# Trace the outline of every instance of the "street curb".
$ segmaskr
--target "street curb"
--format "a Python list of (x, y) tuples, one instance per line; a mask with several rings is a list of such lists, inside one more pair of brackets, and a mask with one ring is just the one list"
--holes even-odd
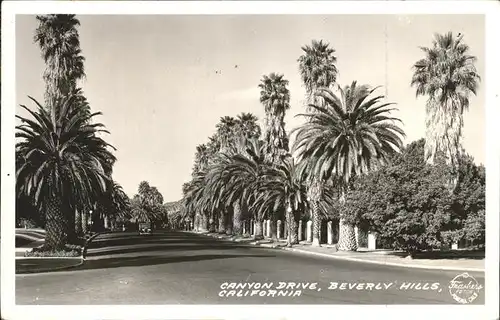
[(360, 259), (356, 258), (338, 256), (327, 254), (307, 251), (293, 248), (281, 247), (275, 247), (275, 249), (279, 249), (288, 251), (292, 251), (300, 253), (313, 255), (331, 258), (341, 260), (381, 265), (402, 267), (411, 268), (426, 269), (430, 270), (453, 271), (458, 271), (481, 272), (485, 272), (485, 269), (473, 268), (445, 267), (439, 266), (427, 266), (411, 264), (405, 264), (390, 262), (386, 262)]
[(16, 272), (15, 276), (19, 275), (34, 274), (48, 273), (52, 272), (57, 271), (74, 268), (80, 266), (84, 263), (84, 259), (82, 258), (80, 258), (80, 262), (76, 264), (60, 267), (55, 268), (41, 269), (31, 271), (27, 271), (18, 273)]
[[(386, 262), (370, 260), (339, 256), (334, 255), (308, 251), (294, 248), (289, 248), (285, 246), (274, 246), (271, 244), (266, 244), (246, 243), (254, 246), (258, 246), (267, 248), (272, 249), (276, 249), (290, 251), (299, 253), (319, 256), (329, 258), (348, 261), (365, 263), (381, 265), (411, 268), (432, 270), (451, 271), (457, 271), (480, 272), (485, 272), (485, 269), (473, 268), (446, 267), (438, 266), (429, 266), (410, 264), (405, 264), (390, 262)], [(206, 236), (214, 238), (213, 236), (206, 234), (204, 235)], [(227, 239), (233, 242), (238, 242), (238, 241)]]
[(40, 269), (31, 271), (27, 271), (18, 273), (16, 271), (16, 275), (46, 273), (68, 269), (74, 268), (83, 265), (86, 259), (85, 258), (88, 247), (92, 240), (102, 233), (97, 233), (88, 238), (84, 243), (82, 250), (82, 254), (77, 257), (16, 257), (16, 260), (29, 259), (80, 259), (79, 263), (61, 267), (44, 269)]
[(103, 232), (99, 233), (96, 233), (87, 239), (84, 245), (82, 252), (82, 261), (85, 261), (86, 259), (86, 258), (88, 247), (92, 241), (94, 239), (98, 236), (102, 234), (106, 233), (108, 232)]

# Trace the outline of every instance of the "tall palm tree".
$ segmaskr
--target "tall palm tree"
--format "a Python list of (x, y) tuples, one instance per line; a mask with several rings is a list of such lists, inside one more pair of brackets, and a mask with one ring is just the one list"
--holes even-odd
[(437, 152), (441, 151), (446, 154), (447, 161), (455, 171), (455, 177), (450, 183), (451, 189), (455, 187), (458, 177), (458, 161), (460, 154), (462, 141), (463, 113), (469, 106), (469, 95), (476, 94), (480, 78), (475, 67), (476, 57), (469, 54), (469, 47), (463, 40), (463, 34), (454, 35), (451, 31), (445, 34), (435, 34), (431, 48), (421, 47), (426, 57), (413, 64), (414, 73), (410, 84), (416, 87), (416, 96), (427, 95), (426, 114), (426, 133), (425, 160), (432, 165)]
[(46, 223), (47, 235), (44, 249), (51, 250), (64, 248), (71, 230), (73, 218), (72, 208), (83, 209), (84, 206), (90, 206), (89, 199), (95, 199), (105, 191), (107, 178), (105, 171), (107, 159), (115, 159), (110, 150), (111, 146), (102, 139), (97, 137), (97, 133), (109, 133), (101, 123), (88, 124), (92, 118), (101, 113), (94, 113), (86, 116), (73, 107), (75, 102), (75, 96), (70, 95), (50, 113), (34, 99), (29, 97), (37, 105), (37, 110), (33, 111), (25, 106), (21, 105), (35, 120), (15, 115), (22, 123), (16, 127), (16, 137), (20, 139), (16, 144), (16, 150), (24, 159), (24, 163), (17, 169), (16, 178), (23, 192), (31, 196), (41, 212), (46, 212)]
[(330, 47), (329, 43), (322, 41), (313, 40), (311, 45), (306, 45), (302, 47), (303, 54), (298, 59), (301, 78), (306, 91), (306, 97), (309, 104), (315, 102), (312, 100), (315, 96), (315, 91), (319, 88), (328, 88), (336, 82), (338, 71), (336, 66), (337, 60), (334, 49)]
[[(210, 154), (210, 150), (208, 149), (207, 145), (203, 144), (196, 147), (195, 162), (192, 173), (193, 177), (197, 176), (201, 172), (205, 172), (209, 163)], [(203, 230), (208, 221), (208, 229), (214, 229), (214, 217), (209, 217), (211, 212), (202, 211), (198, 211), (196, 217), (202, 220)]]
[(285, 129), (284, 119), (286, 112), (290, 107), (290, 93), (287, 87), (289, 83), (285, 78), (283, 74), (272, 73), (268, 76), (264, 75), (259, 86), (261, 90), (260, 95), (260, 102), (264, 105), (266, 114), (264, 139), (266, 146), (267, 162), (276, 164), (281, 162), (281, 158), (288, 152), (288, 138)]
[(216, 158), (216, 155), (220, 152), (221, 148), (220, 140), (217, 135), (217, 133), (210, 137), (209, 138), (209, 142), (205, 145), (207, 146), (208, 160), (208, 165), (209, 165), (213, 164)]
[[(258, 118), (251, 113), (240, 113), (236, 119), (235, 136), (232, 143), (234, 144), (236, 152), (240, 154), (245, 152), (247, 145), (246, 140), (259, 139), (261, 134), (261, 129), (258, 123)], [(247, 214), (248, 208), (242, 200), (243, 199), (237, 199), (232, 203), (233, 223), (233, 233), (238, 234), (243, 234), (243, 219), (244, 211)]]
[(205, 171), (207, 166), (208, 166), (209, 157), (210, 155), (209, 150), (206, 144), (201, 144), (196, 147), (195, 160), (194, 166), (193, 169), (193, 174), (199, 171)]
[[(227, 215), (226, 208), (218, 206), (214, 206), (213, 197), (213, 195), (207, 194), (205, 187), (204, 193), (204, 197), (207, 203), (210, 208), (209, 210), (214, 214), (214, 218), (217, 222), (217, 226), (216, 228), (218, 233), (225, 234), (226, 232), (226, 221)], [(220, 140), (216, 132), (216, 134), (209, 138), (209, 142), (207, 144), (207, 151), (209, 155), (208, 160), (208, 166), (210, 167), (216, 164), (218, 160), (218, 155), (221, 150), (221, 145)], [(211, 170), (207, 169), (207, 173)]]
[(192, 220), (194, 226), (194, 216), (193, 211), (190, 210), (191, 196), (190, 191), (191, 193), (192, 187), (192, 181), (191, 181), (184, 183), (182, 186), (182, 193), (183, 195), (181, 200), (181, 204), (182, 208), (183, 218), (187, 220), (188, 218), (191, 222)]
[[(331, 48), (329, 43), (322, 41), (313, 40), (310, 46), (308, 45), (302, 47), (303, 53), (298, 59), (301, 78), (303, 84), (306, 90), (306, 98), (307, 104), (322, 104), (321, 97), (316, 94), (319, 88), (330, 88), (336, 81), (338, 70), (336, 66), (337, 59), (335, 55), (335, 50)], [(318, 208), (323, 195), (324, 187), (324, 182), (313, 178), (308, 183), (308, 199), (313, 204), (312, 208)], [(313, 229), (312, 234), (313, 241), (312, 246), (320, 246), (320, 241), (319, 237), (321, 222), (320, 217), (315, 213), (319, 212), (316, 210), (312, 212)], [(307, 107), (306, 112), (315, 112), (314, 108)]]
[[(304, 164), (301, 169), (309, 179), (320, 181), (332, 180), (339, 185), (341, 192), (341, 201), (345, 201), (345, 197), (349, 183), (353, 176), (366, 173), (384, 163), (393, 152), (398, 152), (402, 145), (403, 130), (395, 124), (399, 119), (390, 116), (390, 112), (395, 109), (389, 107), (392, 103), (382, 103), (383, 96), (371, 96), (376, 89), (371, 89), (367, 86), (358, 86), (354, 81), (351, 86), (347, 86), (337, 94), (328, 89), (320, 89), (318, 93), (324, 102), (321, 106), (313, 104), (309, 106), (316, 111), (304, 115), (308, 120), (305, 124), (298, 128), (294, 149), (298, 154), (299, 158)], [(356, 250), (357, 246), (353, 226), (345, 223), (342, 216), (340, 220), (339, 250)], [(312, 202), (313, 214), (317, 216), (318, 206), (316, 202)]]
[(219, 122), (216, 126), (217, 131), (216, 136), (219, 141), (220, 147), (220, 151), (226, 153), (231, 152), (235, 152), (235, 145), (234, 143), (236, 135), (238, 122), (234, 117), (226, 116), (221, 118)]
[[(60, 105), (65, 98), (70, 95), (76, 96), (73, 107), (78, 108), (87, 115), (90, 114), (90, 108), (88, 103), (81, 90), (77, 88), (77, 82), (85, 76), (84, 67), (84, 58), (81, 53), (79, 35), (77, 28), (80, 24), (79, 20), (75, 18), (75, 15), (55, 14), (35, 16), (38, 21), (38, 26), (35, 31), (34, 40), (40, 47), (43, 59), (46, 64), (46, 68), (43, 75), (46, 87), (45, 94), (45, 106), (50, 112), (56, 106)], [(81, 225), (82, 217), (85, 213), (75, 208), (75, 232), (70, 231), (70, 239), (81, 232)]]
[[(259, 85), (260, 91), (260, 102), (264, 105), (266, 116), (264, 142), (265, 140), (266, 161), (274, 166), (279, 166), (282, 162), (282, 158), (289, 152), (289, 145), (288, 137), (286, 133), (284, 119), (286, 112), (290, 107), (290, 93), (287, 87), (289, 83), (285, 78), (283, 74), (272, 73), (268, 76), (264, 75)], [(272, 225), (271, 229), (274, 239), (276, 236), (276, 221), (272, 221)], [(287, 219), (287, 223), (291, 223), (289, 220), (290, 215), (286, 215)], [(273, 219), (277, 215), (272, 215)], [(283, 210), (286, 208), (279, 208)]]
[(84, 58), (81, 54), (79, 35), (77, 28), (80, 24), (79, 20), (72, 14), (49, 14), (35, 16), (38, 21), (38, 26), (35, 32), (34, 41), (39, 45), (46, 67), (43, 77), (46, 83), (45, 104), (50, 109), (53, 105), (58, 103), (54, 100), (64, 98), (77, 88), (77, 81), (85, 77), (84, 66)]
[(237, 115), (236, 119), (237, 123), (237, 127), (236, 130), (238, 135), (243, 137), (246, 139), (259, 139), (261, 135), (261, 129), (258, 123), (258, 118), (254, 114), (242, 112), (241, 114)]
[(162, 213), (163, 197), (156, 187), (152, 186), (151, 187), (147, 181), (142, 181), (139, 185), (138, 190), (138, 194), (135, 195), (131, 202), (131, 212), (136, 221), (150, 222), (152, 224), (161, 217)]
[[(217, 130), (216, 132), (216, 136), (219, 141), (220, 147), (220, 152), (227, 154), (235, 154), (237, 151), (237, 144), (239, 137), (237, 133), (238, 129), (238, 122), (234, 117), (226, 116), (221, 118), (219, 122), (216, 126)], [(226, 230), (228, 234), (232, 234), (233, 230), (234, 204), (229, 203), (224, 210), (225, 214), (225, 219), (227, 227)]]

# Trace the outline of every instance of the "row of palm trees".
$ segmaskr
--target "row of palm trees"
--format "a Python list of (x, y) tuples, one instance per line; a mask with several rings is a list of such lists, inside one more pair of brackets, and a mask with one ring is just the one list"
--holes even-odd
[[(89, 220), (105, 216), (115, 218), (129, 206), (129, 199), (119, 184), (113, 180), (113, 166), (116, 161), (114, 154), (114, 147), (107, 143), (101, 136), (109, 133), (101, 123), (94, 122), (101, 112), (92, 112), (89, 104), (78, 84), (85, 76), (83, 55), (80, 46), (78, 27), (81, 22), (73, 15), (50, 14), (37, 16), (38, 26), (35, 32), (34, 41), (39, 45), (46, 67), (43, 76), (45, 84), (44, 105), (30, 97), (36, 108), (21, 107), (32, 117), (16, 116), (21, 122), (16, 128), (16, 188), (18, 197), (29, 202), (44, 218), (47, 234), (44, 249), (49, 251), (63, 249), (68, 242), (76, 241), (79, 236), (88, 231)], [(93, 211), (96, 216), (89, 216)]]
[[(207, 143), (197, 147), (191, 182), (183, 184), (183, 197), (184, 213), (204, 230), (241, 234), (241, 221), (252, 219), (256, 222), (255, 238), (262, 238), (262, 219), (278, 220), (284, 218), (290, 235), (288, 239), (289, 245), (297, 242), (297, 219), (308, 214), (313, 222), (313, 245), (319, 246), (320, 223), (324, 216), (333, 216), (339, 219), (339, 234), (338, 249), (343, 250), (357, 250), (354, 228), (335, 212), (335, 207), (344, 203), (353, 178), (384, 166), (403, 145), (404, 132), (399, 119), (390, 114), (396, 109), (370, 85), (360, 85), (355, 81), (341, 89), (336, 82), (337, 72), (335, 50), (326, 42), (313, 40), (311, 45), (302, 46), (303, 54), (298, 58), (299, 70), (306, 93), (306, 113), (298, 115), (305, 118), (305, 123), (287, 134), (284, 121), (285, 113), (290, 107), (290, 94), (287, 81), (282, 74), (273, 73), (263, 76), (259, 85), (261, 102), (265, 111), (263, 137), (260, 137), (256, 116), (242, 114), (237, 118), (223, 117), (217, 125), (217, 130)], [(422, 48), (426, 57), (415, 63), (411, 85), (416, 87), (417, 96), (427, 95), (426, 149), (425, 158), (432, 165), (436, 151), (444, 151), (451, 166), (456, 169), (461, 143), (464, 110), (468, 109), (470, 93), (476, 94), (479, 79), (474, 64), (476, 58), (468, 54), (469, 48), (463, 41), (463, 34), (456, 37), (450, 32), (443, 35), (436, 34), (431, 48)], [(456, 173), (449, 184), (451, 192), (457, 180)], [(276, 223), (271, 223), (272, 233), (276, 238)], [(250, 125), (242, 120), (251, 119)]]
[[(284, 117), (290, 106), (290, 94), (287, 81), (282, 74), (272, 73), (263, 77), (259, 85), (261, 101), (265, 110), (265, 125), (260, 129), (255, 115), (244, 113), (235, 118), (223, 117), (217, 125), (216, 132), (205, 145), (198, 146), (191, 181), (183, 185), (183, 211), (192, 218), (201, 221), (205, 228), (222, 232), (241, 233), (241, 221), (250, 216), (256, 220), (285, 218), (289, 227), (295, 228), (298, 215), (311, 214), (314, 243), (319, 245), (319, 223), (322, 215), (331, 214), (336, 206), (344, 200), (352, 178), (384, 165), (402, 145), (403, 131), (398, 125), (399, 120), (391, 116), (391, 105), (373, 88), (353, 82), (341, 90), (337, 82), (336, 51), (323, 41), (313, 41), (311, 45), (305, 46), (298, 62), (307, 102), (304, 124), (290, 134), (285, 130)], [(78, 31), (79, 22), (75, 15), (37, 15), (38, 24), (34, 39), (39, 46), (46, 65), (43, 77), (46, 86), (43, 105), (32, 98), (34, 108), (22, 107), (30, 117), (15, 115), (21, 122), (16, 128), (16, 191), (19, 199), (28, 200), (44, 217), (47, 234), (45, 250), (59, 250), (86, 230), (89, 211), (112, 218), (130, 210), (130, 201), (119, 185), (113, 180), (114, 150), (102, 137), (109, 133), (101, 123), (95, 121), (101, 112), (93, 112), (79, 84), (84, 77), (84, 59), (80, 46)], [(410, 83), (417, 87), (417, 95), (428, 95), (426, 157), (432, 162), (432, 155), (439, 150), (445, 151), (452, 165), (460, 147), (464, 112), (469, 104), (469, 95), (476, 92), (479, 77), (474, 67), (475, 57), (471, 56), (462, 36), (456, 37), (450, 33), (436, 36), (432, 47), (423, 49), (426, 57), (414, 64), (415, 73)], [(346, 224), (340, 216), (339, 248), (346, 250), (355, 250), (353, 226)], [(262, 237), (262, 230), (257, 229), (257, 237)], [(455, 181), (450, 181), (451, 190)]]

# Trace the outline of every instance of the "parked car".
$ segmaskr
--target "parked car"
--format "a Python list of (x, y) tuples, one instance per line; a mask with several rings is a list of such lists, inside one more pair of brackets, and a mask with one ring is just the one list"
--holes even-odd
[(139, 233), (140, 235), (145, 234), (151, 234), (152, 232), (151, 224), (149, 223), (139, 223)]

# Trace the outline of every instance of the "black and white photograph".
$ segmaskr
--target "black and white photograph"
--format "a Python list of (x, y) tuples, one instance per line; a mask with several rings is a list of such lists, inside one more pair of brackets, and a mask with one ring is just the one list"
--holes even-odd
[[(288, 319), (294, 316), (324, 318), (312, 308), (328, 307), (329, 319), (345, 306), (344, 316), (373, 316), (373, 312), (399, 312), (399, 318), (421, 318), (427, 308), (438, 307), (433, 316), (453, 315), (455, 319), (498, 319), (498, 153), (497, 130), (498, 85), (495, 81), (490, 27), (499, 7), (482, 2), (475, 10), (458, 10), (455, 4), (411, 4), (392, 11), (388, 2), (360, 2), (366, 8), (321, 2), (288, 4), (281, 2), (242, 3), (247, 12), (233, 4), (203, 2), (187, 4), (116, 2), (47, 2), (45, 7), (30, 1), (2, 4), (2, 309), (31, 310), (33, 317), (43, 305), (43, 315), (52, 318), (63, 317), (55, 306), (66, 306), (69, 314), (86, 306), (90, 313), (68, 317), (104, 318), (94, 312), (107, 305), (106, 318), (122, 318), (132, 314), (112, 312), (130, 307), (138, 318), (155, 319), (149, 308), (165, 306), (180, 307), (193, 318), (198, 305), (215, 307), (198, 313), (197, 318), (227, 318), (250, 319), (259, 318)], [(167, 311), (155, 315), (160, 318), (183, 318), (182, 311)], [(6, 320), (29, 317), (21, 311), (2, 315)]]

